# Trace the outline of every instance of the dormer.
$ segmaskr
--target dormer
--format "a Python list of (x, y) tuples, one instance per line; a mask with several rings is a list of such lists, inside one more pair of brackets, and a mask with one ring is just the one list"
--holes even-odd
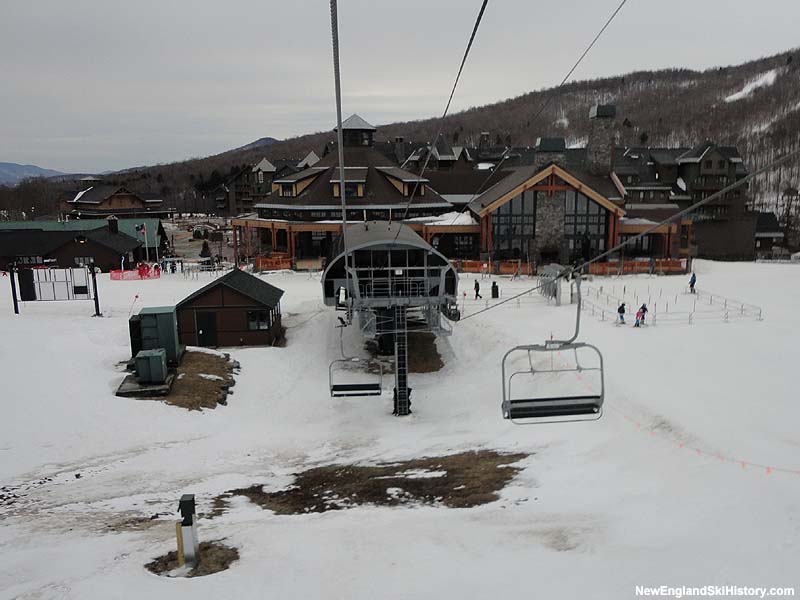
[[(358, 198), (364, 197), (365, 193), (366, 181), (368, 167), (345, 167), (345, 199)], [(331, 176), (330, 183), (332, 187), (334, 197), (340, 197), (340, 169), (335, 167)]]
[(308, 169), (282, 177), (272, 182), (272, 193), (277, 195), (282, 198), (291, 198), (299, 196), (315, 179), (319, 174), (328, 168), (313, 167)]
[(405, 197), (418, 196), (424, 196), (428, 180), (398, 167), (376, 167), (377, 170), (386, 176), (387, 180)]
[[(344, 147), (358, 147), (373, 146), (373, 139), (376, 128), (367, 122), (357, 114), (353, 114), (342, 123), (343, 143)], [(334, 128), (335, 133), (338, 128)]]

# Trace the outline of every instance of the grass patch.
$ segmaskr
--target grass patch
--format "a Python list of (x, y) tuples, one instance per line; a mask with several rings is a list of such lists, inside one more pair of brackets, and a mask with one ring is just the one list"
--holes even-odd
[(164, 399), (166, 403), (191, 410), (199, 410), (205, 408), (214, 408), (219, 404), (227, 404), (228, 389), (234, 385), (233, 370), (236, 364), (226, 355), (220, 355), (203, 352), (196, 352), (188, 351), (184, 355), (180, 365), (176, 371), (176, 379), (170, 392)]
[(371, 465), (331, 465), (314, 468), (298, 473), (293, 484), (287, 489), (275, 492), (265, 492), (262, 484), (230, 491), (217, 498), (224, 500), (236, 495), (244, 496), (261, 507), (283, 515), (292, 515), (340, 510), (366, 504), (384, 506), (415, 505), (423, 504), (459, 508), (468, 508), (493, 502), (499, 498), (499, 493), (522, 469), (511, 464), (526, 458), (527, 454), (503, 454), (488, 449), (450, 455)]

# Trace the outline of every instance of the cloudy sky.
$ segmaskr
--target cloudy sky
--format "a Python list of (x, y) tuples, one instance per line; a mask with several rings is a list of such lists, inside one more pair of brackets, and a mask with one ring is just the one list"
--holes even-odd
[[(70, 172), (95, 172), (214, 154), (268, 135), (280, 138), (332, 128), (335, 120), (331, 66), (329, 3), (325, 0), (125, 0), (0, 0), (0, 161), (28, 163)], [(344, 112), (357, 112), (375, 124), (433, 116), (442, 111), (481, 0), (339, 0)], [(630, 0), (574, 77), (579, 79), (674, 66), (697, 68), (734, 64), (800, 46), (800, 2), (793, 0)], [(557, 84), (620, 0), (491, 0), (451, 110), (484, 104)]]

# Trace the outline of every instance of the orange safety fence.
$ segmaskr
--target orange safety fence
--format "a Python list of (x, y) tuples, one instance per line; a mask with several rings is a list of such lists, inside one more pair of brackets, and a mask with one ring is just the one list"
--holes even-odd
[(651, 272), (660, 273), (686, 273), (688, 270), (688, 263), (687, 259), (655, 259), (652, 263), (649, 261), (615, 261), (599, 263), (594, 263), (589, 266), (589, 273), (593, 275), (641, 274), (646, 274)]
[(292, 268), (292, 261), (290, 258), (277, 256), (271, 257), (255, 257), (255, 270), (260, 271), (283, 270)]
[(468, 260), (454, 260), (450, 262), (457, 271), (465, 273), (483, 273), (507, 275), (513, 275), (518, 273), (522, 275), (532, 275), (532, 267), (529, 263), (514, 261), (490, 261)]

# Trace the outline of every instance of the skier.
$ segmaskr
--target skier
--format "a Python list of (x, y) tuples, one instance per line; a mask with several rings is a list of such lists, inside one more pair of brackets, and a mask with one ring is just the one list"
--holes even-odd
[(618, 308), (618, 324), (620, 324), (624, 325), (625, 323), (624, 314), (625, 316), (625, 304), (623, 301)]
[(641, 311), (641, 324), (645, 324), (646, 314), (648, 313), (648, 309), (645, 303), (643, 303), (639, 310), (640, 313)]
[(690, 291), (692, 294), (696, 293), (695, 290), (695, 286), (697, 278), (696, 279), (696, 274), (693, 272), (689, 281)]
[(480, 297), (482, 300), (482, 297), (479, 292), (480, 292), (480, 285), (477, 279), (476, 279), (474, 284), (475, 300), (479, 299)]
[(644, 315), (642, 309), (640, 308), (637, 312), (635, 316), (635, 320), (634, 327), (635, 327), (639, 328), (644, 318)]

